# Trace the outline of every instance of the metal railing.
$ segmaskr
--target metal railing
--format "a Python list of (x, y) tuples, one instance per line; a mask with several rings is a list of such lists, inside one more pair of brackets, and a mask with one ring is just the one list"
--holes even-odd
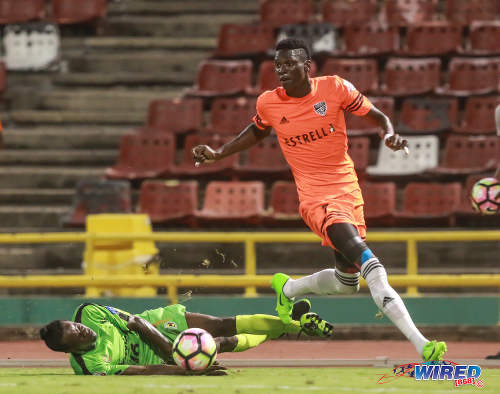
[[(258, 287), (269, 287), (271, 275), (257, 275), (256, 243), (285, 243), (320, 242), (319, 237), (309, 232), (254, 232), (250, 233), (238, 232), (158, 232), (150, 234), (130, 234), (56, 233), (0, 234), (0, 244), (58, 243), (81, 242), (86, 244), (87, 250), (92, 250), (96, 242), (129, 241), (192, 242), (245, 243), (245, 275), (175, 275), (141, 276), (121, 275), (105, 278), (88, 275), (28, 276), (0, 276), (0, 288), (57, 287), (103, 286), (108, 287), (131, 287), (144, 286), (167, 287), (169, 296), (172, 302), (177, 301), (177, 288), (195, 286), (214, 287), (244, 287), (246, 296), (256, 296)], [(467, 287), (500, 286), (500, 275), (471, 274), (467, 275), (418, 275), (418, 242), (457, 242), (500, 241), (500, 230), (487, 230), (485, 231), (424, 231), (370, 232), (367, 237), (367, 242), (405, 242), (407, 246), (407, 275), (389, 275), (390, 283), (395, 287), (407, 287), (407, 295), (418, 295), (418, 287)]]

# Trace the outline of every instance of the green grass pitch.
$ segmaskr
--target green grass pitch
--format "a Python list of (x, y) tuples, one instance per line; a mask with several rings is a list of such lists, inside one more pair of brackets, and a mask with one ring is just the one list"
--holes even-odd
[(130, 376), (75, 376), (69, 368), (0, 368), (0, 393), (45, 394), (61, 393), (74, 394), (126, 393), (143, 394), (164, 393), (175, 394), (204, 393), (231, 394), (258, 393), (393, 393), (500, 393), (500, 369), (483, 369), (481, 376), (485, 387), (466, 386), (455, 388), (452, 382), (445, 381), (435, 382), (418, 382), (410, 378), (403, 377), (384, 385), (376, 384), (381, 374), (390, 374), (391, 370), (378, 368), (339, 368), (236, 368), (231, 370), (228, 376), (220, 377), (192, 376), (146, 376), (142, 377)]

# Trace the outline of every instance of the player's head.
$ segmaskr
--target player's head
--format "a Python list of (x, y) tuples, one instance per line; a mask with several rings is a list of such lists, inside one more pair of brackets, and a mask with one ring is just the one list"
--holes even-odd
[(80, 353), (92, 350), (95, 346), (97, 335), (93, 330), (80, 323), (63, 320), (55, 320), (40, 329), (40, 336), (49, 348), (55, 351), (70, 353)]
[(299, 39), (287, 38), (287, 39), (280, 40), (276, 46), (275, 65), (275, 70), (279, 78), (281, 83), (285, 89), (295, 86), (308, 80), (308, 74), (311, 68), (311, 59), (309, 49), (305, 41)]

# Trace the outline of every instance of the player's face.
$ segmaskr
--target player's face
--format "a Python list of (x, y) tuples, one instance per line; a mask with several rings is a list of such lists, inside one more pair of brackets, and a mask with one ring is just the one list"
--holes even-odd
[(63, 333), (62, 337), (61, 342), (65, 344), (69, 350), (68, 352), (75, 353), (83, 352), (91, 350), (95, 347), (95, 342), (97, 338), (97, 334), (91, 329), (80, 323), (73, 322), (69, 321), (62, 321)]
[(302, 49), (285, 49), (283, 50), (278, 50), (275, 56), (275, 70), (283, 87), (287, 90), (299, 86), (307, 80), (308, 76), (308, 72), (310, 65), (310, 60), (307, 60), (306, 52)]

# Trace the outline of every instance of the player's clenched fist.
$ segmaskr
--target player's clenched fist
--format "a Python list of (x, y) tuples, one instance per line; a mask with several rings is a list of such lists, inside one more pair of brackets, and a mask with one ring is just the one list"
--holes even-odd
[(400, 150), (404, 150), (405, 153), (408, 154), (408, 142), (407, 140), (402, 138), (399, 134), (395, 133), (395, 134), (388, 135), (390, 134), (385, 135), (384, 140), (384, 142), (386, 146), (394, 151)]
[(206, 145), (198, 145), (192, 149), (193, 157), (196, 167), (203, 163), (212, 163), (219, 159), (218, 154), (215, 150), (210, 147)]

